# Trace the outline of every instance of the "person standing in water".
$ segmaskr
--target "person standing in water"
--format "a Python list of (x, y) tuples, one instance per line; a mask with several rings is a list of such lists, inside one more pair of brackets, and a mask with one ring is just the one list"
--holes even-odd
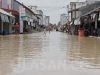
[(45, 30), (43, 30), (45, 35), (46, 35), (46, 28), (43, 29)]
[(15, 33), (17, 33), (18, 35), (20, 27), (19, 23), (16, 23), (15, 28)]
[(48, 26), (48, 29), (50, 35), (51, 30), (51, 26)]

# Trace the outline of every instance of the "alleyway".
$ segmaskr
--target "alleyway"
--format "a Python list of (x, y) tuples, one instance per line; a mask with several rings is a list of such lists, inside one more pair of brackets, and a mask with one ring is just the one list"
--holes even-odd
[(100, 70), (99, 72), (100, 66), (100, 39), (92, 38), (86, 37), (88, 38), (79, 38), (76, 36), (67, 35), (66, 33), (55, 32), (47, 33), (46, 37), (41, 31), (41, 33), (37, 33), (21, 35), (14, 35), (4, 36), (0, 36), (0, 75), (100, 75)]

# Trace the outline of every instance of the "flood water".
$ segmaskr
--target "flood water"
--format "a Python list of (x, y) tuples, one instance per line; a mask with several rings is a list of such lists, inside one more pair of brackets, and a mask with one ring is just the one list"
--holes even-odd
[(81, 38), (76, 36), (72, 36), (65, 33), (56, 32), (52, 32), (51, 34), (47, 33), (46, 36), (42, 33), (24, 34), (23, 36), (22, 34), (18, 35), (0, 36), (0, 75), (57, 75), (55, 74), (60, 75), (100, 75), (100, 39), (96, 38), (92, 38), (88, 37)]

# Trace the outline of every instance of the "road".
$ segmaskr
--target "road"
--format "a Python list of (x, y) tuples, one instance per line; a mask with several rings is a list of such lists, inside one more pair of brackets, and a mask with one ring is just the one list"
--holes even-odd
[(42, 32), (40, 33), (26, 34), (14, 35), (4, 36), (0, 36), (0, 75), (100, 75), (100, 39), (87, 37), (80, 37), (69, 35), (65, 33), (55, 32), (47, 33), (45, 36)]

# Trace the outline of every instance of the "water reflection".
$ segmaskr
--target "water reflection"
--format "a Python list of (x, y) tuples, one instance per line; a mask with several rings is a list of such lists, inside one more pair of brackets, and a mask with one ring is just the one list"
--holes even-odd
[(11, 73), (16, 70), (17, 71), (18, 69), (18, 71), (24, 68), (22, 67), (28, 62), (29, 62), (34, 58), (38, 58), (40, 56), (42, 45), (42, 39), (38, 39), (40, 38), (36, 35), (37, 36), (33, 35), (13, 35), (9, 36), (0, 36), (0, 75), (6, 75)]
[[(8, 37), (10, 36), (3, 36), (5, 37), (0, 36), (0, 75), (5, 75), (11, 72), (12, 72), (13, 69), (12, 66), (13, 68), (12, 64), (13, 64), (12, 60), (14, 60), (18, 57), (18, 54), (19, 42), (18, 42), (20, 38), (18, 37), (20, 36), (14, 36)], [(13, 62), (15, 63), (16, 61)]]
[[(95, 75), (93, 71), (94, 71), (95, 68), (97, 74), (100, 75), (99, 71), (98, 70), (98, 74), (96, 69), (100, 70), (100, 50), (99, 52), (100, 46), (99, 47), (100, 41), (100, 39), (92, 38), (80, 38), (76, 36), (67, 35), (66, 33), (53, 32), (50, 34), (47, 33), (46, 37), (45, 35), (44, 37), (43, 33), (26, 34), (22, 35), (16, 35), (4, 36), (0, 36), (0, 75), (32, 75), (34, 74), (39, 75), (43, 74), (44, 75), (49, 75), (54, 74), (51, 72), (55, 72), (58, 75), (62, 75), (60, 74), (67, 75), (65, 74), (72, 75), (81, 75), (79, 74), (85, 75), (83, 74), (90, 75)], [(56, 70), (51, 69), (50, 71), (47, 71), (47, 69), (41, 72), (40, 70), (36, 70), (36, 71), (33, 69), (34, 65), (33, 66), (33, 61), (37, 60), (38, 62), (38, 64), (41, 60), (45, 60), (47, 65), (48, 63), (49, 65), (50, 61), (54, 61), (56, 65), (58, 60), (63, 61), (65, 61), (64, 65), (65, 65), (67, 69), (65, 70), (62, 69)], [(79, 70), (77, 72), (76, 69), (73, 70), (72, 68), (79, 68)], [(86, 70), (87, 71), (83, 72), (83, 67), (85, 71)], [(46, 73), (48, 74), (45, 74)]]
[(98, 68), (99, 70), (100, 66), (100, 48), (99, 43), (100, 45), (100, 40), (95, 38), (90, 38), (86, 37), (88, 38), (81, 38), (81, 41), (79, 37), (78, 39), (76, 38), (72, 38), (73, 43), (72, 44), (71, 48), (69, 52), (69, 57), (70, 61), (78, 63), (79, 62), (81, 62), (85, 64), (86, 65), (77, 65), (80, 66), (87, 68)]

